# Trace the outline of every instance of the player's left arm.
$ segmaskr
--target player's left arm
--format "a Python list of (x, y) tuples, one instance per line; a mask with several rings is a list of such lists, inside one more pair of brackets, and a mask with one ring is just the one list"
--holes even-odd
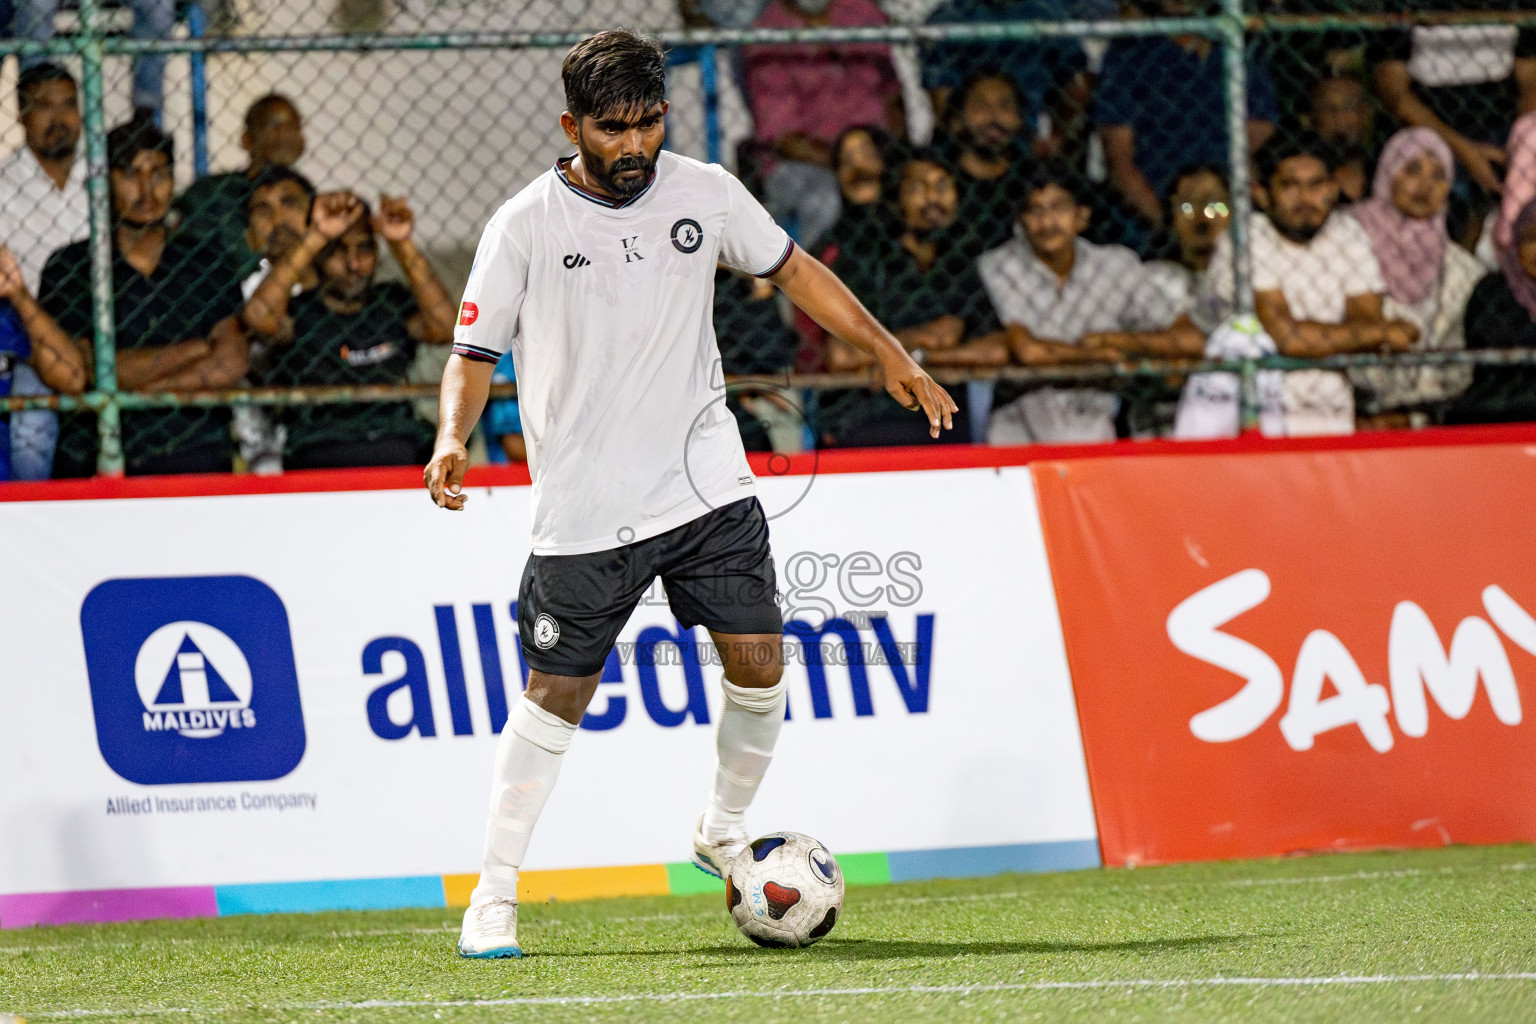
[(454, 338), (455, 310), (446, 290), (428, 260), (413, 240), (414, 214), (405, 197), (381, 195), (379, 212), (375, 215), (375, 229), (383, 236), (407, 279), (419, 311), (408, 321), (408, 329), (417, 340), (431, 344), (446, 344)]
[(937, 438), (941, 429), (952, 429), (952, 415), (959, 410), (947, 392), (920, 367), (897, 339), (868, 311), (831, 270), (796, 246), (783, 267), (769, 277), (793, 303), (834, 336), (869, 354), (881, 365), (888, 393), (904, 408), (923, 412), (929, 420), (931, 436)]

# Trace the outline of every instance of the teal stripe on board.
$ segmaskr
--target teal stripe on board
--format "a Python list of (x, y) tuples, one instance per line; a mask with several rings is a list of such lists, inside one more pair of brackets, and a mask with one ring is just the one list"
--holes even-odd
[(219, 915), (251, 914), (363, 909), (434, 908), (447, 906), (441, 875), (411, 877), (231, 885), (215, 886), (215, 893)]
[(894, 882), (934, 878), (980, 877), (1008, 872), (1039, 872), (1086, 869), (1102, 866), (1097, 839), (1012, 845), (891, 852), (887, 855), (890, 867), (890, 880)]

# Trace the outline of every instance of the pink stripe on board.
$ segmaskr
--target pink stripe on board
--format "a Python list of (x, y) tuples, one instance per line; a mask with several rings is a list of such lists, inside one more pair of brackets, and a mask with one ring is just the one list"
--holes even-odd
[(161, 918), (181, 918), (218, 915), (214, 887), (203, 886), (0, 895), (0, 928), (8, 929), (43, 924), (96, 923)]

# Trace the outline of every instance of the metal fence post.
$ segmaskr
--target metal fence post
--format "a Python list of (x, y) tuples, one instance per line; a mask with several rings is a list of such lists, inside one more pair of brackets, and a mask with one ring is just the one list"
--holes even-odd
[(99, 446), (97, 472), (103, 476), (122, 476), (124, 471), (115, 365), (115, 324), (113, 282), (113, 247), (105, 127), (102, 36), (99, 29), (99, 0), (80, 0), (83, 113), (92, 264), (91, 271), (95, 364), (95, 389), (105, 397), (98, 409)]
[[(1233, 255), (1232, 263), (1235, 315), (1251, 315), (1254, 311), (1251, 269), (1250, 224), (1252, 209), (1248, 134), (1246, 46), (1243, 0), (1222, 0), (1223, 15), (1220, 20), (1226, 84), (1226, 111), (1229, 134), (1229, 177), (1231, 201), (1230, 235)], [(1253, 359), (1245, 359), (1241, 375), (1241, 425), (1245, 430), (1256, 426), (1258, 410)]]

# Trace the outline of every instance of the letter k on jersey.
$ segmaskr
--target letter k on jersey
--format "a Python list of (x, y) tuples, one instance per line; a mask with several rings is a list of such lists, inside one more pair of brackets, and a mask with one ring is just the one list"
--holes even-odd
[(1529, 556), (1528, 508), (1536, 507), (1536, 460), (1523, 445), (1469, 445), (1231, 456), (1181, 456), (1033, 464), (1106, 864), (1277, 855), (1298, 850), (1536, 840), (1536, 724), (1524, 712), (1536, 702), (1536, 566)]

